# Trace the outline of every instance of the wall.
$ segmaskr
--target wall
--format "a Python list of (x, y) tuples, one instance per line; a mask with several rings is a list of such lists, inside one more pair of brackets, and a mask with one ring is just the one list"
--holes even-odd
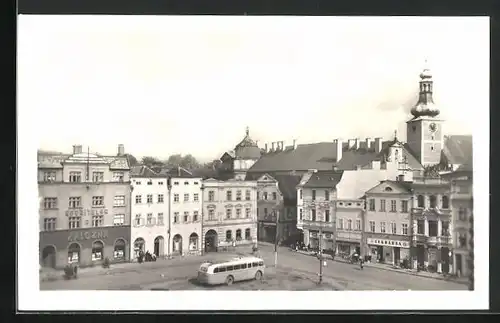
[(407, 123), (407, 143), (412, 151), (414, 152), (416, 158), (420, 161), (422, 157), (421, 150), (422, 152), (422, 143), (423, 139), (422, 126), (422, 120), (412, 121)]

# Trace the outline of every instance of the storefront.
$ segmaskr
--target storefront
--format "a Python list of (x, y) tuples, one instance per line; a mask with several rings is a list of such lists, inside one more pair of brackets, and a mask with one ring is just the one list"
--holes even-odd
[[(321, 249), (324, 250), (334, 250), (335, 247), (334, 238), (333, 232), (327, 231), (323, 231), (323, 235), (321, 238)], [(319, 248), (320, 244), (320, 235), (319, 230), (308, 230), (308, 241), (306, 241), (306, 246), (307, 246), (313, 249)]]
[(111, 227), (91, 228), (45, 232), (40, 232), (40, 265), (55, 268), (62, 268), (67, 264), (72, 263), (81, 266), (88, 266), (102, 263), (105, 258), (109, 258), (110, 262), (123, 262), (129, 260), (130, 234), (130, 226), (119, 226), (115, 227)]
[(377, 262), (398, 265), (402, 263), (405, 260), (409, 261), (410, 257), (410, 248), (409, 239), (407, 236), (387, 235), (383, 235), (371, 234), (366, 237), (367, 253), (368, 260), (372, 262)]
[(360, 255), (361, 249), (360, 251), (361, 241), (361, 233), (357, 232), (337, 230), (336, 247), (336, 255), (351, 255), (356, 254)]

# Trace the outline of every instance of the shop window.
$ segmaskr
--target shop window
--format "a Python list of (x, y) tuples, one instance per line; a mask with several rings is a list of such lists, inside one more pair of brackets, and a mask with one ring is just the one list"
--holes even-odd
[(92, 245), (92, 261), (99, 261), (103, 260), (103, 251), (104, 247), (102, 242), (100, 241), (94, 241)]
[(68, 248), (68, 263), (79, 263), (80, 255), (80, 245), (76, 243), (72, 243)]
[(189, 241), (189, 250), (198, 250), (198, 235), (196, 233), (192, 233), (190, 236)]
[(124, 260), (125, 258), (125, 248), (126, 244), (124, 240), (123, 239), (119, 239), (115, 242), (114, 249), (114, 253), (113, 255), (114, 259), (119, 260)]
[(145, 242), (143, 238), (137, 238), (134, 242), (134, 251), (135, 257), (136, 259), (139, 255), (140, 251), (145, 251), (144, 248)]

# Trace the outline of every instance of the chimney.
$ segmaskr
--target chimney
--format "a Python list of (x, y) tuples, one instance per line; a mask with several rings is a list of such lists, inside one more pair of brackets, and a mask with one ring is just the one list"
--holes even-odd
[(125, 154), (124, 150), (124, 146), (123, 144), (119, 144), (118, 147), (118, 151), (117, 155), (120, 156), (124, 156)]
[(357, 150), (360, 148), (360, 139), (358, 138), (353, 139), (355, 140), (354, 148)]
[(370, 150), (371, 146), (371, 138), (367, 138), (365, 139), (366, 145), (366, 149), (369, 150)]
[(284, 145), (284, 141), (281, 141), (280, 144), (280, 150), (283, 151), (285, 146)]
[(267, 154), (268, 151), (268, 145), (269, 144), (265, 143), (265, 148), (264, 149)]
[(296, 149), (297, 146), (296, 142), (298, 141), (295, 139), (293, 139), (293, 149)]
[(355, 147), (355, 139), (348, 139), (348, 149), (351, 149)]
[(73, 145), (73, 154), (81, 154), (82, 152), (82, 145)]
[(271, 151), (274, 151), (275, 149), (275, 142), (273, 142), (271, 143), (272, 147), (271, 145)]
[(343, 144), (343, 143), (342, 139), (334, 139), (334, 143), (336, 152), (336, 159), (338, 163), (342, 158)]
[(382, 138), (380, 137), (378, 137), (374, 139), (374, 144), (375, 152), (378, 153), (382, 150)]

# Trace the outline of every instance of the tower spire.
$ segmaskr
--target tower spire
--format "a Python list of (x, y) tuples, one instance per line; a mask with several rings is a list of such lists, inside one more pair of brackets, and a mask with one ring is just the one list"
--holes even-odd
[(247, 125), (246, 130), (246, 136), (249, 136), (249, 128)]
[(429, 60), (425, 59), (425, 63), (422, 72), (420, 73), (419, 90), (419, 98), (417, 104), (411, 110), (412, 115), (415, 117), (425, 116), (434, 117), (439, 115), (440, 111), (435, 105), (433, 99), (433, 79), (431, 71), (428, 65), (428, 61)]

